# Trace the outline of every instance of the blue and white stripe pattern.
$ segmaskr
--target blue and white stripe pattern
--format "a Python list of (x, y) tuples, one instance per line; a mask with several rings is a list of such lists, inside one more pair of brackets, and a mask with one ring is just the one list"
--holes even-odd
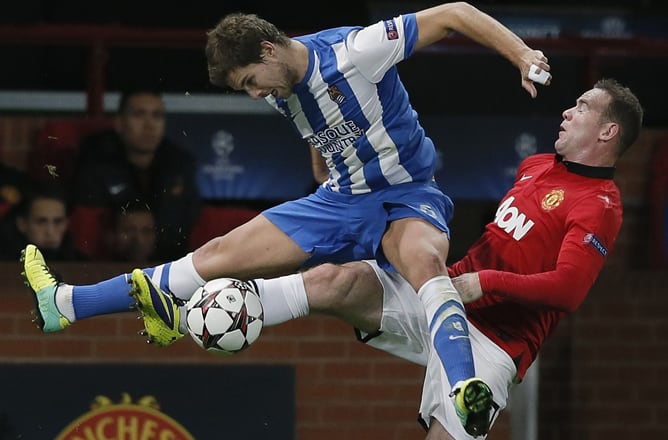
[(293, 88), (293, 95), (286, 99), (267, 97), (268, 102), (292, 121), (301, 136), (325, 158), (330, 172), (330, 179), (322, 185), (329, 190), (346, 194), (361, 194), (408, 182), (426, 182), (432, 179), (435, 161), (435, 150), (432, 142), (425, 134), (409, 102), (408, 95), (398, 76), (396, 64), (413, 53), (418, 33), (415, 15), (409, 14), (378, 22), (367, 27), (344, 27), (331, 29), (296, 38), (309, 48), (309, 65), (305, 79)]

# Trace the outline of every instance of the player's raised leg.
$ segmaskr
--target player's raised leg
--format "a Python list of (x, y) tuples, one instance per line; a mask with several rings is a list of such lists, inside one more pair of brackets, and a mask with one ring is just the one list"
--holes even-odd
[(489, 428), (489, 421), (493, 401), (492, 390), (476, 375), (465, 308), (459, 294), (447, 273), (445, 261), (449, 248), (449, 243), (447, 223), (443, 220), (439, 223), (422, 219), (402, 218), (391, 223), (383, 238), (383, 249), (387, 258), (397, 270), (415, 289), (425, 309), (433, 347), (441, 361), (451, 387), (451, 396), (458, 415), (466, 431), (473, 436), (486, 435)]
[[(76, 321), (99, 315), (126, 312), (134, 310), (139, 298), (134, 298), (130, 295), (132, 291), (131, 286), (132, 279), (131, 274), (122, 274), (92, 285), (71, 285), (58, 280), (48, 266), (41, 252), (36, 246), (30, 244), (22, 251), (20, 259), (23, 265), (22, 275), (33, 296), (36, 308), (33, 312), (35, 324), (44, 332), (53, 332), (62, 330)], [(170, 292), (174, 289), (184, 295), (191, 294), (204, 282), (196, 274), (192, 265), (192, 253), (176, 261), (146, 269), (141, 272), (152, 278), (152, 285), (159, 286), (158, 292), (166, 298), (159, 303), (170, 302), (173, 295), (162, 293), (164, 291)], [(141, 302), (145, 309), (147, 304)]]
[[(176, 262), (183, 266), (176, 269), (189, 289), (187, 297), (183, 295), (183, 283), (173, 279), (174, 266), (165, 265), (151, 273), (143, 277), (140, 270), (132, 273), (133, 288), (130, 294), (135, 298), (145, 323), (146, 334), (149, 341), (158, 345), (166, 345), (180, 338), (186, 332), (185, 323), (181, 323), (180, 300), (188, 300), (196, 290), (210, 280), (225, 277), (246, 280), (261, 276), (281, 275), (296, 272), (309, 256), (298, 244), (263, 215), (258, 216), (223, 236), (212, 239), (194, 252), (189, 260)], [(158, 281), (163, 279), (170, 279), (168, 284)]]

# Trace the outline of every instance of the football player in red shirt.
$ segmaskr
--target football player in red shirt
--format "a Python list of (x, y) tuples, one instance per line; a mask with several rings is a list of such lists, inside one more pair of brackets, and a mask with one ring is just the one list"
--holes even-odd
[[(509, 388), (521, 380), (544, 342), (562, 318), (577, 309), (598, 277), (608, 254), (612, 251), (622, 223), (622, 204), (619, 190), (613, 179), (615, 162), (637, 139), (642, 123), (643, 111), (634, 93), (614, 80), (601, 80), (577, 99), (575, 106), (564, 111), (554, 154), (537, 154), (526, 159), (520, 164), (514, 185), (501, 201), (493, 221), (487, 225), (483, 234), (462, 259), (449, 267), (450, 275), (465, 304), (476, 372), (492, 389), (497, 410), (505, 408)], [(473, 437), (464, 432), (452, 404), (448, 404), (450, 386), (445, 372), (430, 348), (429, 331), (423, 308), (409, 284), (396, 274), (384, 271), (373, 262), (358, 262), (339, 266), (327, 263), (300, 274), (272, 280), (257, 280), (265, 310), (265, 325), (270, 325), (310, 313), (322, 313), (338, 317), (355, 326), (362, 341), (396, 355), (427, 366), (420, 415), (429, 427), (428, 439), (469, 439)], [(498, 411), (489, 415), (492, 423)]]

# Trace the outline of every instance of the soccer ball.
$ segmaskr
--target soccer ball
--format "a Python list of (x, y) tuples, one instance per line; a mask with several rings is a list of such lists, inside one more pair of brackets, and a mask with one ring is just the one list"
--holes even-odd
[(197, 345), (209, 352), (226, 355), (237, 353), (250, 345), (259, 337), (263, 324), (263, 310), (259, 296), (251, 283), (229, 278), (221, 278), (207, 282), (204, 286), (199, 288), (187, 303), (187, 325), (189, 333)]

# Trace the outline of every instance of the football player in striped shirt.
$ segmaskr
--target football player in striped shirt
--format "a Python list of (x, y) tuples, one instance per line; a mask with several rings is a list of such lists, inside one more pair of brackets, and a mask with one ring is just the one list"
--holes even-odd
[[(38, 304), (37, 324), (45, 331), (58, 331), (77, 319), (129, 309), (127, 282), (132, 282), (132, 296), (139, 306), (150, 341), (165, 346), (182, 336), (181, 317), (176, 298), (187, 300), (204, 281), (224, 276), (243, 279), (281, 275), (326, 262), (336, 263), (374, 258), (382, 268), (400, 273), (418, 294), (427, 314), (433, 346), (448, 376), (457, 413), (469, 434), (485, 435), (494, 398), (488, 385), (476, 375), (464, 307), (445, 267), (449, 246), (449, 222), (454, 204), (434, 183), (435, 146), (422, 128), (395, 65), (428, 45), (440, 42), (455, 31), (497, 52), (518, 68), (520, 85), (534, 98), (538, 91), (528, 76), (533, 65), (546, 72), (550, 67), (544, 54), (527, 46), (520, 38), (495, 19), (467, 3), (455, 2), (388, 18), (367, 26), (340, 27), (291, 38), (257, 15), (237, 13), (226, 16), (208, 34), (206, 52), (211, 83), (245, 92), (253, 98), (263, 99), (284, 115), (311, 148), (315, 175), (323, 184), (311, 195), (270, 208), (232, 232), (211, 241), (177, 261), (115, 277), (92, 286), (57, 285), (36, 248), (27, 248), (24, 257), (25, 272)], [(436, 72), (435, 87), (441, 87)]]

